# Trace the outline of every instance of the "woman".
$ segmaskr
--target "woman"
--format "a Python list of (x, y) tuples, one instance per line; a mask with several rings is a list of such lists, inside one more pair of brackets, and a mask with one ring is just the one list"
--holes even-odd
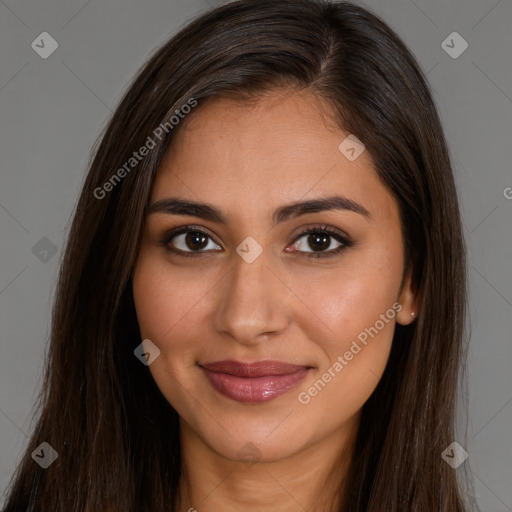
[[(446, 142), (426, 80), (410, 52), (392, 30), (368, 11), (352, 4), (314, 0), (241, 0), (211, 11), (188, 25), (148, 61), (120, 103), (97, 149), (78, 204), (60, 274), (39, 422), (13, 483), (4, 511), (69, 511), (268, 510), (456, 512), (467, 510), (458, 475), (465, 470), (448, 465), (441, 455), (454, 441), (455, 398), (463, 343), (465, 304), (465, 262), (459, 210)], [(36, 458), (47, 459), (50, 448), (55, 460), (44, 469)]]

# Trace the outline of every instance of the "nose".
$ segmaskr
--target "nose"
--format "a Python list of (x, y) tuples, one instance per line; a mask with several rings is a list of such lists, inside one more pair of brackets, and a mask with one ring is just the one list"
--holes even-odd
[(257, 345), (269, 337), (277, 335), (285, 330), (290, 321), (289, 312), (290, 291), (279, 277), (278, 272), (272, 265), (265, 251), (252, 263), (248, 263), (236, 253), (233, 254), (230, 270), (216, 288), (216, 294), (214, 320), (214, 329), (220, 334), (226, 335), (244, 345)]

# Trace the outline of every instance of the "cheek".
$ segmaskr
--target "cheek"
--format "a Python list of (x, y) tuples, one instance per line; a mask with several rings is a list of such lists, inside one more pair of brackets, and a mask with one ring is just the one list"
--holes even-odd
[[(382, 252), (378, 257), (360, 251), (346, 257), (339, 269), (333, 269), (320, 273), (317, 269), (295, 274), (296, 289), (300, 290), (300, 297), (306, 307), (304, 311), (310, 314), (295, 315), (297, 322), (302, 324), (302, 329), (310, 340), (322, 340), (317, 342), (331, 360), (348, 349), (352, 340), (363, 334), (378, 321), (379, 334), (384, 338), (391, 338), (396, 314), (393, 308), (398, 296), (402, 275), (401, 259), (397, 251)], [(386, 316), (384, 323), (381, 319), (382, 314)]]
[(148, 252), (142, 251), (137, 262), (133, 277), (133, 292), (136, 311), (142, 337), (152, 339), (163, 351), (173, 339), (179, 341), (174, 335), (177, 328), (182, 333), (188, 331), (182, 326), (194, 321), (194, 317), (197, 313), (201, 298), (205, 293), (209, 283), (194, 279), (194, 286), (191, 286), (190, 279), (186, 279), (184, 274), (177, 271), (169, 272), (169, 266), (164, 259), (153, 256)]
[(313, 282), (304, 276), (305, 295), (312, 310), (322, 321), (304, 322), (302, 328), (320, 349), (323, 356), (312, 379), (300, 389), (299, 402), (309, 409), (308, 413), (317, 414), (328, 424), (337, 421), (332, 415), (333, 410), (343, 411), (344, 417), (349, 417), (362, 407), (377, 385), (387, 364), (392, 343), (397, 311), (401, 307), (396, 303), (402, 277), (402, 261), (399, 251), (390, 250), (366, 256), (363, 250), (355, 257), (347, 257), (341, 270), (332, 272)]
[(190, 275), (186, 278), (185, 273), (178, 270), (169, 273), (169, 265), (160, 257), (155, 257), (151, 252), (142, 250), (133, 275), (133, 293), (137, 317), (142, 339), (150, 339), (160, 350), (160, 356), (150, 365), (149, 369), (157, 385), (168, 401), (177, 410), (183, 412), (187, 410), (188, 404), (187, 395), (182, 393), (183, 386), (188, 388), (193, 386), (188, 372), (195, 364), (195, 357), (201, 345), (202, 339), (197, 330), (204, 322), (201, 311), (201, 301), (210, 286), (208, 280), (194, 279), (194, 286), (190, 281)]

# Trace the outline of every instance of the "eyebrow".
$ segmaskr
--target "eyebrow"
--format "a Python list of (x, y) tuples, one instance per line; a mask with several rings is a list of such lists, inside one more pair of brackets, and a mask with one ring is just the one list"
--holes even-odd
[[(272, 220), (273, 226), (304, 214), (339, 210), (357, 213), (371, 220), (371, 216), (368, 210), (360, 204), (350, 199), (340, 196), (330, 196), (323, 198), (318, 198), (310, 200), (291, 203), (280, 207), (273, 213)], [(186, 215), (199, 217), (210, 221), (227, 225), (227, 215), (218, 209), (204, 202), (197, 202), (185, 199), (175, 197), (171, 197), (156, 201), (149, 208), (148, 214), (161, 213), (176, 215)]]

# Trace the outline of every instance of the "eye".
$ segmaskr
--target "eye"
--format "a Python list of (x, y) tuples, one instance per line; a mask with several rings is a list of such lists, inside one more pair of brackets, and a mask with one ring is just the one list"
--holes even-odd
[[(286, 252), (292, 252), (305, 253), (306, 257), (329, 257), (338, 254), (345, 249), (353, 245), (353, 242), (345, 235), (327, 226), (314, 226), (302, 231), (290, 248), (285, 249)], [(210, 235), (202, 229), (194, 226), (184, 226), (167, 232), (159, 242), (167, 251), (184, 257), (195, 256), (200, 256), (210, 252), (220, 251), (223, 249), (219, 245), (215, 243)]]
[(176, 253), (182, 256), (197, 256), (213, 250), (223, 250), (220, 246), (214, 242), (211, 236), (201, 229), (190, 226), (184, 226), (166, 233), (160, 243), (170, 252)]
[(286, 249), (287, 252), (295, 252), (295, 251), (307, 253), (307, 257), (327, 257), (335, 255), (347, 248), (353, 245), (352, 241), (346, 236), (326, 226), (314, 226), (303, 231), (292, 245), (292, 250)]

